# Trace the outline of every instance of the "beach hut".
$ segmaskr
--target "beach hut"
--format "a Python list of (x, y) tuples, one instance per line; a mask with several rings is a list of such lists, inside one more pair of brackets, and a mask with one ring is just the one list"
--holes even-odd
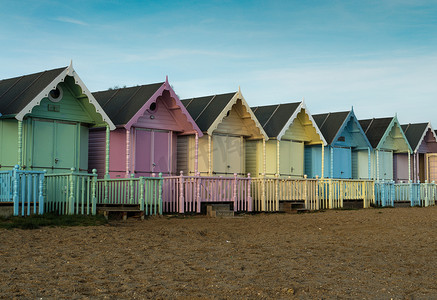
[[(89, 167), (98, 169), (98, 174), (104, 174), (112, 178), (124, 178), (129, 177), (134, 173), (136, 177), (143, 176), (150, 176), (154, 173), (161, 173), (165, 176), (176, 174), (177, 158), (176, 152), (177, 142), (177, 137), (190, 135), (195, 139), (202, 136), (202, 133), (183, 105), (166, 78), (166, 82), (123, 88), (113, 89), (92, 93), (95, 98), (105, 111), (117, 128), (109, 133), (103, 128), (92, 130), (90, 134), (90, 156)], [(109, 155), (105, 155), (105, 144), (109, 142)]]
[(0, 81), (0, 163), (2, 169), (10, 169), (17, 164), (24, 170), (45, 170), (49, 173), (60, 173), (74, 168), (78, 171), (88, 171), (88, 137), (90, 128), (101, 126), (105, 126), (111, 129), (115, 127), (88, 89), (79, 77), (71, 64), (69, 66), (3, 80)]
[[(404, 180), (408, 181), (410, 178), (409, 163), (412, 150), (396, 116), (393, 117), (368, 119), (359, 121), (373, 148), (371, 160), (371, 170), (372, 178), (378, 181), (381, 180), (393, 180), (397, 181)], [(408, 157), (400, 156), (396, 156), (401, 153), (405, 153)], [(396, 158), (396, 164), (393, 163)]]
[[(408, 141), (413, 151), (413, 155), (410, 168), (412, 176), (412, 180), (415, 182), (424, 182), (425, 180), (432, 181), (436, 181), (437, 177), (437, 136), (432, 127), (430, 122), (424, 123), (405, 124), (401, 126)], [(396, 165), (404, 161), (408, 161), (407, 154), (397, 154), (394, 163)], [(402, 174), (407, 178), (402, 178), (402, 176), (398, 176), (402, 180), (408, 180), (408, 174)]]
[[(263, 140), (248, 141), (246, 145), (247, 153), (246, 164), (246, 168), (254, 177), (262, 175), (271, 176), (277, 175), (295, 178), (302, 178), (304, 175), (304, 147), (315, 145), (326, 145), (326, 141), (317, 126), (311, 115), (308, 111), (304, 102), (300, 102), (253, 107), (252, 110), (268, 136), (269, 140), (263, 145)], [(264, 154), (263, 147), (265, 147), (265, 156)]]
[(320, 145), (308, 146), (305, 150), (305, 172), (310, 177), (314, 177), (318, 175), (324, 177), (346, 179), (365, 179), (369, 178), (369, 154), (371, 150), (371, 146), (362, 129), (352, 109), (349, 111), (328, 113), (313, 115), (313, 118), (324, 137), (327, 143), (327, 149)]
[(243, 175), (247, 175), (246, 162), (246, 151), (245, 145), (248, 141), (268, 139), (266, 134), (244, 98), (240, 90), (237, 92), (181, 100), (205, 136), (198, 139), (198, 157), (195, 152), (195, 138), (187, 136), (178, 138), (178, 169), (188, 175), (193, 175), (198, 172), (202, 175), (211, 175), (225, 176), (234, 174)]

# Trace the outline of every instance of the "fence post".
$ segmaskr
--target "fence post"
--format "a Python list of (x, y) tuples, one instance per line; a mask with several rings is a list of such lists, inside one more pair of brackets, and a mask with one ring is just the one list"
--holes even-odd
[(70, 168), (71, 172), (69, 177), (70, 185), (70, 193), (68, 203), (68, 210), (67, 214), (73, 214), (74, 212), (74, 174), (75, 168)]
[(201, 184), (200, 183), (201, 179), (200, 176), (200, 172), (198, 172), (195, 174), (196, 186), (196, 212), (199, 213), (201, 212), (201, 205), (200, 192), (200, 188)]
[(129, 181), (129, 193), (130, 195), (129, 200), (129, 204), (133, 204), (134, 200), (134, 182), (133, 184), (134, 180), (135, 174), (131, 173)]
[(266, 211), (266, 186), (265, 188), (266, 180), (265, 173), (262, 173), (262, 183), (261, 187), (262, 187), (261, 206), (261, 211)]
[(363, 204), (363, 208), (368, 208), (369, 206), (367, 199), (367, 183), (368, 182), (364, 181), (362, 183), (362, 190)]
[(184, 182), (183, 171), (180, 171), (179, 184), (179, 208), (178, 212), (180, 213), (184, 213), (184, 203), (185, 205), (184, 196)]
[(333, 207), (333, 191), (332, 182), (332, 178), (329, 178), (328, 182), (329, 194), (329, 209), (332, 209)]
[(390, 190), (390, 206), (393, 206), (394, 208), (395, 192), (395, 182), (393, 181), (391, 181)]
[(145, 197), (144, 193), (145, 183), (145, 178), (141, 176), (139, 178), (139, 198), (140, 210), (144, 212), (144, 214), (148, 215), (148, 207), (146, 204), (146, 212), (145, 209)]
[(234, 173), (233, 188), (233, 196), (234, 208), (234, 212), (238, 210), (236, 209), (240, 209), (242, 208), (238, 206), (237, 191), (237, 173)]
[(43, 191), (44, 179), (45, 171), (44, 173), (39, 175), (39, 210), (39, 214), (44, 214), (44, 202)]
[(339, 179), (338, 181), (339, 183), (339, 202), (338, 206), (340, 206), (340, 208), (343, 208), (343, 204), (344, 194), (345, 188), (348, 188), (344, 185), (346, 185), (346, 181), (344, 180)]
[(309, 206), (308, 199), (307, 190), (308, 192), (307, 185), (307, 176), (305, 173), (304, 178), (304, 192), (303, 194), (305, 206), (306, 209), (312, 209)]
[(409, 180), (409, 192), (410, 202), (410, 206), (414, 206), (413, 191), (413, 187), (412, 180)]
[[(423, 183), (424, 191), (424, 205), (425, 207), (429, 206), (429, 202), (428, 189), (428, 182), (426, 179), (424, 185)], [(419, 184), (419, 190), (422, 191), (422, 190)], [(422, 199), (422, 194), (421, 197)]]
[(247, 183), (248, 181), (247, 190), (247, 200), (246, 198), (247, 204), (247, 209), (250, 213), (252, 210), (252, 205), (251, 188), (251, 175), (249, 172), (247, 175), (248, 178)]
[(13, 180), (13, 194), (14, 212), (14, 216), (18, 216), (19, 214), (19, 205), (18, 186), (19, 176), (17, 171), (18, 171), (19, 166), (17, 165), (15, 165), (12, 172)]
[(162, 192), (163, 180), (162, 176), (162, 172), (160, 172), (159, 175), (159, 180), (158, 189), (159, 187), (158, 194), (158, 199), (159, 215), (162, 215), (163, 211), (163, 205)]
[(95, 169), (93, 169), (92, 172), (93, 175), (91, 184), (92, 200), (92, 215), (96, 215), (96, 206), (97, 202), (96, 193), (97, 175), (97, 170)]
[(275, 207), (274, 211), (279, 211), (279, 174), (276, 173), (275, 176)]
[(312, 207), (317, 210), (321, 209), (320, 208), (319, 197), (319, 184), (320, 184), (319, 180), (319, 176), (317, 175), (316, 174), (315, 180), (315, 184), (314, 199), (315, 203), (313, 203)]

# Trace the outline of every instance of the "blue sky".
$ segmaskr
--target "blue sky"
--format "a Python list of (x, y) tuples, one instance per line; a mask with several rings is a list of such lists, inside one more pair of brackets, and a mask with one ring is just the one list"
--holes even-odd
[(397, 115), (401, 123), (431, 121), (437, 128), (437, 1), (391, 1), (144, 1), (17, 1), (1, 0), (0, 7), (0, 78), (7, 78), (68, 65), (71, 59), (76, 71), (91, 91), (103, 90), (115, 86), (130, 86), (164, 81), (166, 75), (181, 99), (235, 91), (240, 86), (244, 96), (251, 106), (301, 101), (303, 98), (312, 114), (348, 110), (352, 105), (359, 119)]

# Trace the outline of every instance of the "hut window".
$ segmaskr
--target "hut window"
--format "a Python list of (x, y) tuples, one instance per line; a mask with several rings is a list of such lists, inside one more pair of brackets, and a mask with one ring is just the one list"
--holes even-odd
[(62, 99), (63, 93), (62, 87), (58, 86), (56, 88), (50, 91), (48, 97), (50, 101), (54, 102), (58, 102)]
[(151, 102), (149, 109), (151, 112), (155, 112), (156, 108), (157, 108), (156, 103), (157, 102), (153, 102), (152, 104)]
[(345, 142), (345, 137), (344, 136), (340, 136), (338, 139), (339, 142)]

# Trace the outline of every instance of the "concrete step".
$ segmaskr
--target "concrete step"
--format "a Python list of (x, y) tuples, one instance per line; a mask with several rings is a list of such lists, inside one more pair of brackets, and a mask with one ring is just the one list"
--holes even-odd
[(212, 204), (207, 204), (207, 216), (212, 217), (232, 217), (234, 216), (234, 212), (231, 208), (230, 204), (214, 203), (210, 203)]

